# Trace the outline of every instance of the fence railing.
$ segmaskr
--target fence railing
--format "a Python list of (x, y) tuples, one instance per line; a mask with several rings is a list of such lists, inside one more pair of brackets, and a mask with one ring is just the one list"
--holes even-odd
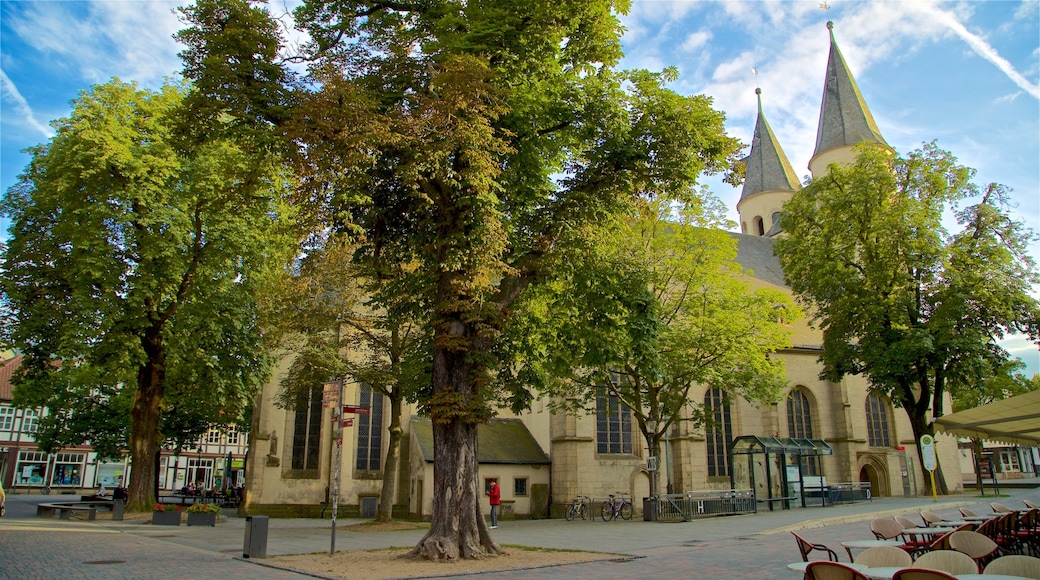
[(698, 518), (740, 514), (757, 513), (757, 506), (754, 490), (709, 490), (674, 494), (666, 494), (644, 499), (644, 520), (653, 521), (687, 521)]

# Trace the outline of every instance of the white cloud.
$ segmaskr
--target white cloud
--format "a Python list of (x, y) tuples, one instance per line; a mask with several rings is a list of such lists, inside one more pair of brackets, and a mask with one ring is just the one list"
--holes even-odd
[(704, 31), (697, 31), (688, 35), (681, 46), (681, 50), (685, 52), (692, 52), (705, 46), (711, 40), (712, 36), (710, 32)]
[(32, 109), (28, 103), (20, 93), (16, 85), (12, 82), (4, 71), (0, 68), (0, 94), (4, 100), (12, 104), (17, 112), (24, 122), (39, 132), (48, 139), (52, 137), (54, 133), (52, 129), (36, 120)]

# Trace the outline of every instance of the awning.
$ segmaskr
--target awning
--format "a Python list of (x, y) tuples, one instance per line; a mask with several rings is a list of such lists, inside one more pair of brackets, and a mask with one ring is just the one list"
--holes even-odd
[(937, 418), (935, 424), (939, 429), (948, 433), (968, 437), (1035, 446), (1040, 445), (1040, 390), (993, 402), (986, 405)]

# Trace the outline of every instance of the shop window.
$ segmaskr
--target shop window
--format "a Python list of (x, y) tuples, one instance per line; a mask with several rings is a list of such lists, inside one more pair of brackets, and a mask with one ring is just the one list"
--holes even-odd
[(528, 495), (528, 478), (514, 478), (514, 496), (523, 497)]
[(15, 485), (43, 485), (45, 482), (45, 478), (47, 470), (47, 454), (39, 451), (20, 451), (18, 457), (16, 468), (15, 481)]
[(73, 486), (78, 487), (82, 485), (81, 479), (84, 471), (84, 454), (74, 453), (59, 453), (55, 455), (54, 466), (51, 477), (51, 486)]

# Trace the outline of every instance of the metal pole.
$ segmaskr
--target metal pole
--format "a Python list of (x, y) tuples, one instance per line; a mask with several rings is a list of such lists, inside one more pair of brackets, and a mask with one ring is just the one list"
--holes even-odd
[(339, 478), (342, 449), (342, 415), (343, 393), (344, 381), (340, 378), (338, 398), (333, 413), (335, 420), (336, 445), (334, 454), (333, 489), (332, 495), (331, 538), (329, 556), (334, 555), (335, 551), (338, 500)]

